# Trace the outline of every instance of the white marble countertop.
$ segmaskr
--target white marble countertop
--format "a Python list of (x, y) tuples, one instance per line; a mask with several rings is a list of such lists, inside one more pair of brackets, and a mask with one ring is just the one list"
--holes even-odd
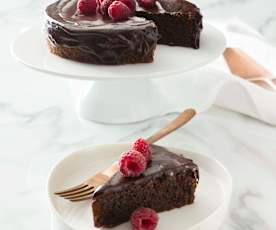
[[(147, 136), (166, 123), (172, 116), (165, 116), (159, 119), (134, 125), (114, 126), (97, 125), (79, 121), (75, 113), (75, 103), (67, 80), (57, 78), (33, 71), (16, 62), (12, 57), (9, 50), (9, 45), (21, 28), (41, 18), (41, 6), (48, 4), (44, 1), (23, 0), (16, 3), (12, 1), (5, 1), (0, 8), (0, 23), (1, 27), (0, 48), (0, 177), (2, 183), (0, 201), (0, 229), (13, 230), (50, 229), (50, 215), (47, 205), (45, 190), (46, 177), (52, 164), (59, 158), (76, 149), (95, 144), (116, 142), (132, 140), (138, 136)], [(234, 190), (229, 214), (221, 230), (276, 230), (276, 220), (274, 216), (276, 204), (275, 194), (276, 190), (276, 128), (236, 113), (214, 107), (207, 112), (200, 114), (189, 124), (160, 142), (162, 144), (179, 147), (212, 155), (222, 162), (229, 170), (233, 176)], [(259, 0), (212, 0), (208, 1), (198, 0), (196, 1), (203, 9), (207, 17), (222, 17), (226, 19), (233, 16), (239, 17), (259, 30), (272, 44), (276, 44), (276, 35), (275, 31), (276, 21), (276, 2), (272, 0), (263, 1)]]

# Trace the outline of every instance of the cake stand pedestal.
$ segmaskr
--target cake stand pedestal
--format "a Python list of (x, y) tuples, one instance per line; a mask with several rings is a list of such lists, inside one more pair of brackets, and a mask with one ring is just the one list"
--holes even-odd
[(152, 118), (163, 114), (170, 107), (168, 102), (162, 97), (162, 93), (157, 86), (152, 80), (131, 80), (127, 81), (121, 80), (116, 81), (95, 81), (90, 88), (87, 89), (80, 99), (77, 107), (81, 118), (95, 122), (116, 124), (127, 123), (132, 123)]
[[(179, 76), (184, 77), (186, 72), (197, 69), (211, 62), (220, 56), (225, 49), (226, 43), (224, 36), (219, 30), (208, 24), (204, 23), (204, 28), (201, 35), (200, 49), (197, 50), (188, 48), (158, 45), (155, 53), (154, 62), (150, 64), (143, 64), (112, 66), (85, 64), (64, 59), (50, 53), (45, 42), (45, 35), (42, 31), (41, 24), (33, 26), (23, 31), (16, 39), (12, 45), (12, 54), (17, 60), (31, 68), (53, 75), (78, 80), (89, 80), (94, 82), (78, 100), (77, 107), (81, 118), (94, 122), (114, 124), (131, 123), (146, 120), (173, 111), (164, 94), (165, 87), (159, 88), (157, 82), (152, 78), (171, 77), (166, 79), (170, 81), (172, 77)], [(32, 44), (32, 46), (26, 46), (26, 44)]]

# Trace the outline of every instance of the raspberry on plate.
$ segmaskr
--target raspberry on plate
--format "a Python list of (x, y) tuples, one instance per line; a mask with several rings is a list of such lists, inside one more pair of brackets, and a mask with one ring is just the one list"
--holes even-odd
[(119, 169), (121, 174), (126, 177), (138, 177), (146, 168), (147, 162), (144, 156), (139, 152), (135, 150), (129, 150), (121, 155), (121, 157), (119, 161)]
[(133, 228), (133, 230), (152, 230), (156, 229), (157, 224), (159, 219), (157, 214), (153, 209), (147, 208), (140, 208), (136, 210), (135, 210), (131, 216), (130, 220)]
[(118, 1), (114, 1), (108, 8), (108, 14), (112, 20), (117, 21), (125, 20), (129, 18), (132, 14), (132, 13), (128, 6), (123, 3), (124, 2)]
[(149, 146), (150, 145), (146, 142), (147, 141), (141, 138), (140, 138), (136, 140), (132, 147), (132, 149), (133, 149), (143, 154), (147, 161), (147, 162), (151, 160), (151, 154)]
[(81, 14), (88, 15), (95, 14), (97, 9), (98, 4), (97, 0), (78, 0), (77, 6), (78, 10)]

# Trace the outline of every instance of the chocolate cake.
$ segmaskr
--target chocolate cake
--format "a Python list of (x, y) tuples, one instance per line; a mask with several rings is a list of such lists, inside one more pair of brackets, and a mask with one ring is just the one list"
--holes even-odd
[(196, 164), (191, 160), (183, 157), (183, 156), (175, 154), (164, 148), (159, 146), (151, 145), (152, 158), (151, 162), (141, 176), (134, 178), (128, 178), (124, 177), (118, 172), (104, 185), (96, 190), (93, 197), (92, 205), (95, 227), (113, 227), (129, 220), (129, 218), (133, 211), (141, 207), (147, 207), (153, 209), (158, 212), (179, 208), (185, 205), (193, 203), (195, 191), (199, 177), (198, 168)]
[(157, 42), (161, 44), (186, 47), (199, 48), (200, 37), (200, 33), (202, 29), (202, 17), (199, 9), (195, 5), (184, 0), (157, 0), (155, 7), (149, 8), (136, 7), (135, 15), (124, 21), (114, 22), (110, 18), (104, 17), (99, 13), (89, 16), (79, 14), (77, 10), (77, 0), (60, 0), (47, 7), (46, 11), (47, 19), (46, 27), (48, 36), (48, 45), (51, 52), (56, 55), (66, 58), (81, 62), (112, 65), (138, 63), (148, 63), (152, 62)]
[(60, 0), (47, 7), (46, 11), (47, 17), (47, 22), (46, 27), (48, 35), (48, 45), (51, 52), (59, 56), (77, 61), (98, 64), (108, 64), (110, 65), (136, 63), (147, 63), (152, 61), (158, 38), (158, 31), (156, 26), (152, 21), (134, 16), (125, 21), (115, 22), (108, 18), (104, 18), (99, 14), (88, 16), (78, 14), (77, 9), (77, 0)]
[(189, 47), (193, 48), (198, 49), (200, 45), (200, 33), (202, 29), (202, 16), (199, 8), (195, 5), (187, 1), (183, 0), (158, 0), (156, 6), (152, 8), (148, 9), (143, 8), (139, 7), (136, 12), (136, 16), (145, 18), (149, 20), (153, 20), (157, 26), (160, 36), (158, 43), (167, 45)]

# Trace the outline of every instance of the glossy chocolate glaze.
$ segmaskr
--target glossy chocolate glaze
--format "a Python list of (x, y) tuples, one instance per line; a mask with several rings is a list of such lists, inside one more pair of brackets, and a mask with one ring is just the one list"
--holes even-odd
[(185, 0), (157, 0), (156, 2), (156, 6), (151, 8), (147, 8), (139, 7), (138, 6), (137, 11), (143, 11), (155, 13), (168, 13), (172, 14), (173, 13), (177, 14), (178, 13), (190, 15), (190, 17), (191, 17), (197, 14), (200, 14), (200, 9), (194, 4)]
[(144, 171), (142, 175), (136, 178), (127, 178), (122, 176), (119, 172), (114, 175), (106, 184), (97, 189), (94, 194), (94, 198), (102, 194), (105, 194), (111, 192), (124, 190), (129, 184), (136, 184), (143, 183), (147, 180), (150, 180), (155, 177), (159, 177), (164, 174), (171, 175), (180, 171), (184, 171), (193, 177), (198, 181), (199, 179), (198, 167), (193, 161), (182, 156), (171, 152), (165, 148), (160, 146), (152, 145), (151, 144), (152, 160), (145, 171)]
[(130, 17), (128, 20), (119, 22), (114, 22), (110, 19), (106, 17), (105, 18), (100, 14), (88, 16), (83, 15), (78, 12), (77, 7), (77, 0), (61, 0), (47, 7), (46, 12), (49, 21), (55, 22), (60, 25), (65, 27), (70, 30), (84, 31), (86, 32), (90, 30), (128, 30), (126, 29), (132, 30), (135, 28), (140, 27), (144, 28), (144, 27), (149, 25), (153, 25), (153, 23), (145, 19), (136, 17)]
[(90, 55), (94, 62), (100, 64), (122, 64), (129, 55), (130, 60), (134, 56), (142, 59), (146, 59), (146, 57), (154, 51), (158, 38), (158, 31), (156, 25), (151, 21), (137, 17), (130, 17), (128, 20), (120, 22), (114, 22), (109, 19), (103, 17), (99, 14), (88, 16), (80, 15), (77, 9), (77, 0), (59, 0), (59, 1), (48, 6), (46, 10), (47, 20), (46, 26), (49, 40), (54, 46), (59, 47), (76, 48), (85, 53)]

